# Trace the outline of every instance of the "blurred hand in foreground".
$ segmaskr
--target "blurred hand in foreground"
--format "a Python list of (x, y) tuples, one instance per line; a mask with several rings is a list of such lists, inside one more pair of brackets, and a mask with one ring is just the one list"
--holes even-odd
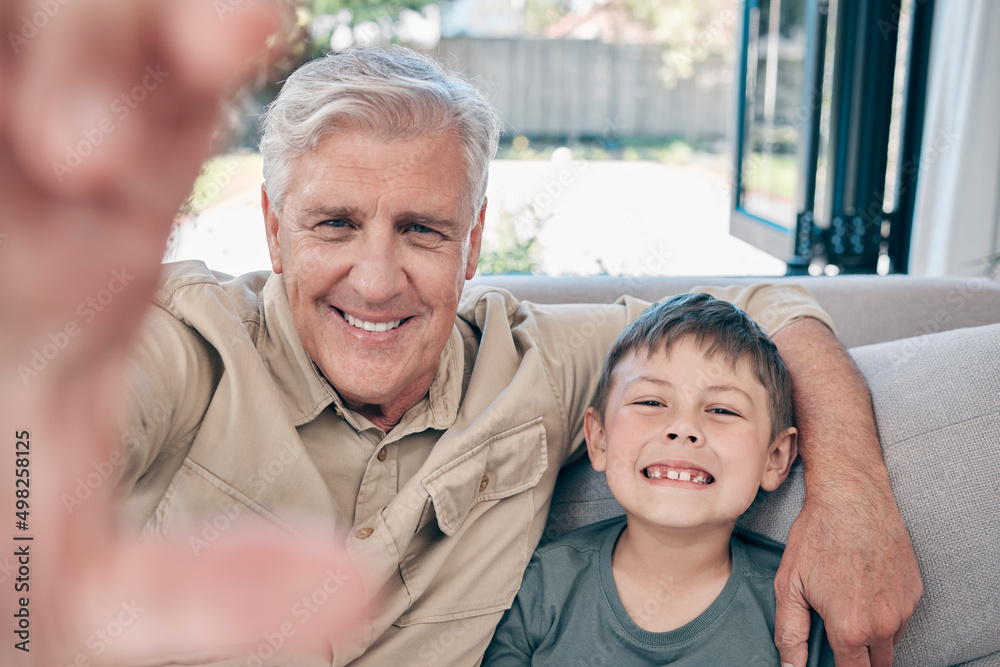
[[(160, 263), (173, 220), (210, 150), (223, 98), (267, 63), (266, 39), (282, 27), (282, 15), (274, 5), (257, 0), (4, 0), (0, 14), (0, 202), (0, 444), (0, 507), (4, 507), (1, 554), (4, 627), (26, 606), (29, 653), (13, 647), (24, 638), (4, 632), (3, 664), (134, 664), (164, 652), (262, 645), (285, 627), (283, 644), (330, 646), (361, 617), (362, 587), (341, 548), (327, 542), (279, 541), (232, 529), (199, 556), (186, 546), (140, 547), (116, 530), (112, 483), (101, 484), (71, 516), (62, 499), (102, 461), (108, 460), (119, 440), (117, 416), (122, 407), (127, 354), (158, 281)], [(322, 588), (329, 595), (336, 588), (336, 603), (318, 607), (307, 624), (289, 623), (294, 604)], [(107, 294), (114, 298), (94, 304), (96, 316), (81, 318), (81, 306)], [(30, 573), (15, 591), (18, 567), (27, 560)], [(18, 511), (25, 511), (27, 529), (17, 528)], [(19, 564), (16, 549), (28, 549)]]

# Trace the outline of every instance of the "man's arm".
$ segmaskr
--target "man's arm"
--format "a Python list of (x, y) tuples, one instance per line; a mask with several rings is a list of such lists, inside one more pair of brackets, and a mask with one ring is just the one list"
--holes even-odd
[(891, 666), (894, 643), (898, 642), (921, 595), (922, 585), (913, 548), (893, 498), (881, 452), (867, 384), (847, 352), (827, 326), (813, 319), (802, 319), (772, 336), (793, 379), (800, 454), (805, 467), (806, 497), (801, 513), (793, 524), (775, 584), (777, 598), (776, 643), (784, 663), (805, 666), (810, 606), (825, 619), (828, 637), (839, 665)]
[[(5, 613), (30, 604), (30, 640), (22, 651), (7, 643), (0, 662), (6, 665), (73, 664), (96, 660), (92, 634), (123, 612), (132, 612), (127, 630), (101, 650), (101, 664), (148, 664), (151, 656), (252, 644), (289, 623), (288, 609), (328, 580), (328, 571), (352, 573), (347, 557), (331, 544), (278, 543), (269, 537), (226, 531), (207, 552), (197, 553), (187, 545), (143, 547), (120, 535), (115, 525), (111, 483), (89, 481), (106, 468), (119, 434), (116, 419), (125, 402), (127, 357), (157, 284), (164, 247), (176, 214), (209, 151), (224, 92), (253, 73), (252, 65), (267, 55), (261, 47), (281, 23), (281, 14), (263, 0), (237, 3), (221, 14), (205, 0), (82, 0), (60, 6), (60, 16), (35, 35), (0, 51), (0, 229), (0, 432), (10, 455), (18, 447), (25, 455), (0, 457), (0, 493), (11, 508), (19, 479), (25, 556), (30, 555), (31, 576), (18, 591), (5, 585), (0, 601)], [(312, 642), (329, 652), (329, 629), (347, 631), (363, 613), (359, 577), (346, 576), (342, 603), (325, 605), (304, 626), (295, 624), (293, 641)], [(17, 35), (38, 5), (28, 0), (6, 0), (0, 4), (0, 35)], [(145, 81), (157, 88), (124, 119), (115, 114), (120, 95)], [(112, 304), (87, 312), (88, 302), (107, 292), (115, 272), (131, 275), (127, 288), (116, 282)], [(66, 159), (83, 142), (91, 142), (84, 158)], [(82, 487), (89, 494), (82, 505), (66, 504)]]

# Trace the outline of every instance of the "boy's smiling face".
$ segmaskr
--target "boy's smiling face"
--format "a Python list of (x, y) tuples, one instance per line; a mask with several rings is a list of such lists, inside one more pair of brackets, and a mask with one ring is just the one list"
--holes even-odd
[(796, 429), (788, 427), (772, 443), (768, 393), (744, 359), (733, 370), (722, 355), (707, 359), (691, 335), (674, 342), (668, 354), (661, 349), (648, 356), (641, 351), (627, 355), (614, 371), (612, 387), (603, 421), (592, 407), (586, 415), (585, 432), (593, 469), (606, 472), (610, 490), (627, 511), (629, 524), (645, 523), (667, 529), (716, 528), (731, 531), (736, 519), (750, 506), (759, 487), (773, 491), (784, 481), (796, 452)]

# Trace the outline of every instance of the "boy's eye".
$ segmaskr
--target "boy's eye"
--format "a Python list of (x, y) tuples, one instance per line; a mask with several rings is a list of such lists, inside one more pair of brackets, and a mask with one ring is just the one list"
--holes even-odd
[(636, 401), (632, 404), (639, 405), (657, 407), (662, 407), (665, 405), (659, 401), (652, 399), (646, 399), (642, 400)]
[(739, 414), (734, 411), (730, 410), (726, 408), (712, 408), (707, 411), (714, 414), (717, 414), (739, 416)]

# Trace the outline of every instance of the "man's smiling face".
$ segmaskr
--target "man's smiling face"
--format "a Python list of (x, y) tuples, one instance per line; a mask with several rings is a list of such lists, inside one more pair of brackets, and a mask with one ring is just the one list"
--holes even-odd
[(486, 204), (473, 208), (465, 162), (458, 139), (450, 134), (434, 134), (406, 140), (385, 140), (362, 133), (335, 133), (322, 140), (314, 152), (297, 158), (280, 212), (263, 196), (270, 254), (274, 271), (282, 275), (298, 333), (308, 354), (350, 407), (387, 417), (389, 425), (425, 395), (438, 369), (440, 355), (453, 328), (459, 300), (465, 281), (474, 275), (478, 259)]

